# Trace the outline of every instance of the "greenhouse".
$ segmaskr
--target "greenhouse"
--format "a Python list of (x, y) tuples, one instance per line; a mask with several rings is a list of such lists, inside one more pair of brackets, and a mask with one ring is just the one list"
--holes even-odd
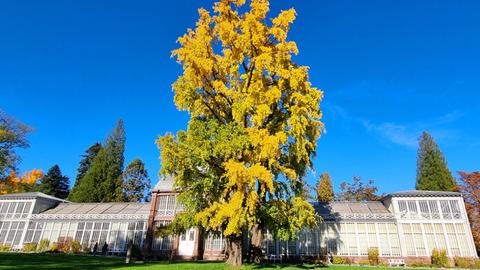
[[(271, 257), (286, 259), (318, 258), (333, 255), (347, 258), (353, 262), (364, 260), (368, 254), (369, 249), (378, 249), (380, 258), (401, 258), (407, 260), (429, 260), (433, 249), (445, 249), (449, 257), (477, 257), (463, 199), (459, 192), (406, 191), (389, 194), (379, 201), (357, 202), (334, 201), (330, 203), (314, 204), (315, 209), (322, 218), (322, 222), (315, 228), (304, 228), (298, 235), (298, 239), (293, 241), (279, 241), (267, 230), (264, 236), (264, 251), (267, 259)], [(152, 192), (152, 201), (148, 203), (73, 203), (37, 192), (4, 195), (0, 196), (0, 245), (7, 245), (14, 249), (21, 249), (26, 243), (38, 243), (42, 240), (47, 240), (51, 244), (55, 243), (60, 244), (75, 240), (86, 250), (101, 246), (107, 247), (109, 254), (125, 254), (129, 242), (136, 244), (143, 250), (144, 254), (159, 257), (174, 257), (178, 259), (189, 259), (198, 258), (202, 252), (204, 259), (220, 260), (224, 258), (224, 242), (221, 235), (211, 233), (201, 237), (198, 228), (192, 228), (177, 236), (155, 236), (155, 229), (170, 223), (182, 208), (177, 202), (177, 195), (173, 189), (173, 180), (168, 178), (159, 182)]]

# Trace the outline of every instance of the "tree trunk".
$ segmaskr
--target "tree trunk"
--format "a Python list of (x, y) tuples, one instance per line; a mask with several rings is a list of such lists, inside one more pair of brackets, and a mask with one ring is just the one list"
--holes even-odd
[(226, 251), (227, 259), (226, 263), (231, 266), (237, 267), (242, 265), (242, 238), (240, 237), (231, 236), (226, 238)]
[(197, 253), (196, 260), (203, 260), (204, 250), (205, 235), (206, 233), (203, 227), (198, 227), (198, 231), (199, 231), (198, 235), (197, 246)]
[(250, 262), (258, 264), (262, 262), (263, 256), (263, 230), (261, 224), (255, 224), (252, 229), (251, 232), (252, 233), (250, 242)]

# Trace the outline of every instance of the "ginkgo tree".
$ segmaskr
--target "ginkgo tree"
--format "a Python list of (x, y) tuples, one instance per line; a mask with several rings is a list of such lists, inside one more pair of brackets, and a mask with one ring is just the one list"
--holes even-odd
[(296, 16), (295, 9), (284, 10), (273, 19), (267, 18), (270, 2), (263, 0), (241, 1), (225, 0), (214, 3), (212, 13), (203, 8), (199, 9), (199, 18), (194, 29), (188, 29), (186, 34), (178, 39), (180, 46), (172, 54), (183, 67), (183, 74), (173, 83), (174, 101), (178, 109), (188, 111), (190, 118), (187, 130), (161, 136), (157, 142), (160, 148), (162, 165), (161, 174), (173, 174), (185, 212), (172, 223), (183, 227), (198, 226), (203, 231), (221, 233), (226, 240), (227, 264), (239, 266), (242, 262), (243, 239), (246, 232), (251, 232), (250, 254), (255, 262), (261, 257), (262, 234), (267, 228), (280, 239), (292, 239), (304, 226), (314, 226), (317, 221), (313, 207), (306, 199), (304, 178), (315, 154), (316, 144), (324, 129), (320, 104), (323, 94), (319, 89), (313, 87), (309, 80), (308, 67), (294, 63), (292, 57), (299, 53), (295, 42), (287, 39), (289, 29)]

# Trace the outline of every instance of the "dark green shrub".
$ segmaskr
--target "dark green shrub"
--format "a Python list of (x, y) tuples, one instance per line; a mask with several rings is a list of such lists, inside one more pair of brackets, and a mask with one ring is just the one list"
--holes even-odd
[(369, 248), (368, 251), (368, 260), (370, 265), (375, 266), (379, 264), (379, 252), (378, 248), (374, 247), (376, 248)]
[(23, 252), (35, 252), (37, 249), (37, 244), (35, 243), (27, 243), (23, 245)]
[(437, 249), (433, 249), (432, 252), (431, 261), (432, 265), (433, 265), (437, 267), (448, 267), (449, 265), (447, 254), (446, 250), (443, 249), (439, 250)]

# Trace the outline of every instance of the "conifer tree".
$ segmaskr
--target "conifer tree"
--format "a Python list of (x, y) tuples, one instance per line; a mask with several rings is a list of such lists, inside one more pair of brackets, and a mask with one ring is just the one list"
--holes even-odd
[(122, 176), (124, 160), (124, 151), (126, 138), (122, 120), (119, 120), (117, 126), (107, 138), (102, 149), (101, 148), (84, 177), (82, 178), (78, 187), (73, 190), (69, 199), (76, 202), (119, 202), (124, 200), (122, 189)]
[(446, 159), (438, 146), (430, 134), (424, 131), (419, 139), (419, 146), (417, 158), (417, 166), (416, 189), (419, 190), (444, 191), (450, 191), (456, 187), (456, 183), (455, 180), (447, 166)]
[(178, 109), (190, 112), (190, 120), (187, 130), (178, 132), (176, 136), (169, 134), (160, 138), (158, 142), (161, 150), (162, 174), (174, 175), (188, 221), (207, 230), (223, 234), (226, 240), (227, 264), (236, 266), (242, 263), (243, 247), (243, 235), (247, 230), (252, 233), (250, 254), (255, 262), (262, 259), (263, 231), (267, 227), (279, 239), (292, 239), (302, 227), (316, 224), (315, 210), (305, 197), (303, 177), (312, 165), (311, 159), (315, 153), (316, 143), (323, 131), (322, 114), (319, 106), (323, 93), (309, 82), (308, 67), (297, 64), (293, 60), (298, 51), (296, 43), (286, 38), (296, 15), (295, 9), (283, 11), (273, 19), (268, 18), (269, 2), (265, 0), (229, 0), (215, 2), (212, 14), (204, 8), (199, 9), (199, 18), (194, 29), (189, 29), (186, 34), (178, 39), (180, 47), (172, 53), (183, 67), (183, 73), (173, 85), (175, 103)]
[(55, 164), (48, 170), (47, 174), (40, 179), (40, 183), (37, 189), (39, 191), (52, 196), (63, 199), (67, 198), (69, 194), (69, 177), (62, 175), (61, 171), (59, 166)]
[(88, 148), (82, 156), (83, 157), (79, 164), (79, 168), (77, 170), (77, 174), (75, 182), (74, 187), (78, 186), (81, 180), (85, 175), (90, 167), (94, 159), (102, 148), (101, 144), (97, 142), (96, 142)]
[(150, 189), (151, 182), (146, 169), (143, 161), (139, 159), (135, 159), (135, 160), (128, 164), (123, 174), (123, 192), (126, 202), (134, 202), (149, 201), (150, 195), (149, 189)]
[(320, 179), (317, 184), (316, 190), (317, 194), (317, 201), (323, 203), (333, 201), (334, 197), (334, 193), (330, 175), (327, 173), (323, 173), (320, 178)]

